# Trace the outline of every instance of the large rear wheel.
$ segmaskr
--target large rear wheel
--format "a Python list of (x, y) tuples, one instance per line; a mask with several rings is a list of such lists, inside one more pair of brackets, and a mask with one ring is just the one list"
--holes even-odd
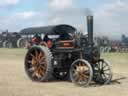
[(86, 87), (90, 82), (91, 82), (93, 74), (92, 68), (88, 61), (87, 61), (83, 59), (78, 59), (72, 63), (70, 70), (70, 77), (73, 83), (75, 83), (77, 85)]
[(52, 66), (51, 62), (52, 58), (52, 55), (50, 51), (47, 47), (41, 46), (35, 46), (30, 49), (28, 51), (25, 58), (25, 70), (29, 78), (34, 81), (46, 81), (50, 79), (51, 78), (52, 70)]

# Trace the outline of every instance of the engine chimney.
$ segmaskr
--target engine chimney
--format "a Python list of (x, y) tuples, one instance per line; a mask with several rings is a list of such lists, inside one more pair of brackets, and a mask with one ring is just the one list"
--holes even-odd
[(93, 46), (93, 16), (89, 15), (87, 17), (87, 26), (88, 38), (89, 45)]

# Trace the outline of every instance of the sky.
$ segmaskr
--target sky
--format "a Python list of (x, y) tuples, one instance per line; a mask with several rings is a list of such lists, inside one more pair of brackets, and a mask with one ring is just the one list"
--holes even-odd
[(61, 24), (69, 24), (75, 27), (80, 31), (87, 32), (86, 17), (86, 16), (90, 14), (94, 16), (94, 34), (97, 36), (108, 36), (109, 38), (118, 39), (120, 38), (122, 34), (124, 34), (128, 35), (128, 0), (0, 0), (0, 31), (3, 31), (8, 29), (9, 32), (18, 32), (23, 29), (28, 27), (43, 26)]

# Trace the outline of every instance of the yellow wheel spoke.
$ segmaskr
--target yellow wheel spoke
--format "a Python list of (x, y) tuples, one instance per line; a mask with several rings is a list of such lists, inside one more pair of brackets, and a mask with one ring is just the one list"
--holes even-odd
[(45, 59), (45, 57), (42, 57), (40, 60), (40, 62), (44, 61)]
[(37, 64), (36, 63), (36, 61), (33, 57), (31, 63), (33, 65)]
[(33, 72), (32, 77), (42, 78), (40, 77), (42, 76), (38, 73), (38, 69), (37, 69)]
[(39, 78), (43, 77), (38, 73), (36, 73), (36, 76)]
[(84, 78), (88, 78), (89, 76), (85, 74), (82, 74), (83, 79)]
[(41, 70), (42, 72), (41, 68), (38, 68), (37, 70), (38, 72), (37, 73), (41, 75)]
[(38, 59), (38, 52), (39, 51), (35, 50), (35, 54), (37, 61)]
[(39, 67), (43, 69), (43, 70), (47, 68), (45, 66), (41, 66)]
[(39, 63), (42, 64), (40, 65), (46, 67), (46, 63), (47, 62), (43, 61)]
[(46, 71), (46, 68), (42, 68), (41, 66), (40, 71), (41, 69), (41, 74), (44, 75)]
[(32, 56), (32, 58), (36, 59), (36, 58), (31, 52), (30, 56)]
[(42, 52), (40, 52), (38, 56), (38, 59), (41, 59), (42, 56)]
[(76, 75), (74, 79), (77, 81), (79, 80), (80, 76), (78, 75)]

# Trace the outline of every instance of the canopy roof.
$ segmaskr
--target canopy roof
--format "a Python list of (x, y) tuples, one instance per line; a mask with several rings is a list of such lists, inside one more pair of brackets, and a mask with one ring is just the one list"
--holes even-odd
[(48, 26), (42, 27), (36, 27), (26, 28), (20, 31), (21, 36), (22, 35), (26, 35), (39, 34), (57, 34), (70, 33), (75, 33), (76, 30), (77, 29), (69, 25), (63, 24), (59, 25)]

